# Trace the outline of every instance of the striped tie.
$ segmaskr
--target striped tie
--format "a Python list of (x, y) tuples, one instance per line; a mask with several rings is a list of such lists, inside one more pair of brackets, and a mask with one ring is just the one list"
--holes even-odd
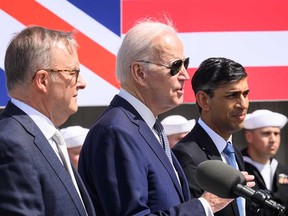
[(153, 127), (160, 139), (160, 142), (163, 147), (168, 158), (172, 165), (173, 165), (171, 154), (171, 150), (169, 144), (169, 142), (167, 136), (164, 132), (164, 129), (162, 125), (158, 119), (156, 119), (156, 121)]

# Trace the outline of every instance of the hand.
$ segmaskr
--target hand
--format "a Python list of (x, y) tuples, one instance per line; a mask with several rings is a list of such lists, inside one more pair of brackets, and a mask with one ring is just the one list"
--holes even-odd
[(249, 175), (248, 172), (244, 171), (241, 171), (241, 172), (244, 176), (246, 180), (247, 184), (246, 182), (246, 186), (250, 187), (254, 187), (255, 186), (255, 182), (253, 180), (255, 179), (254, 175)]
[[(221, 198), (213, 194), (208, 192), (204, 192), (202, 196), (201, 197), (205, 199), (210, 205), (213, 213), (214, 213), (221, 210), (226, 207), (229, 203), (230, 203), (235, 199)], [(255, 182), (253, 180), (255, 179), (254, 175), (249, 175), (248, 172), (244, 171), (241, 171), (241, 172), (244, 176), (247, 183), (245, 184), (249, 187), (253, 187), (255, 186)]]
[(202, 196), (201, 197), (203, 198), (209, 203), (213, 213), (214, 213), (221, 210), (226, 207), (229, 203), (231, 203), (234, 199), (221, 198), (213, 194), (208, 192), (204, 192)]

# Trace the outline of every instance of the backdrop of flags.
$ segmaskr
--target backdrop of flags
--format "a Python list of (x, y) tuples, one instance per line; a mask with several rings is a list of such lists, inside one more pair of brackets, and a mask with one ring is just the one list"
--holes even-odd
[[(97, 0), (93, 1), (87, 0), (24, 0), (20, 1), (14, 0), (0, 0), (0, 26), (1, 30), (0, 37), (0, 106), (4, 106), (9, 98), (5, 89), (4, 60), (5, 51), (13, 34), (30, 25), (39, 25), (47, 27), (70, 31), (75, 29), (77, 32), (76, 37), (80, 47), (79, 52), (81, 74), (87, 83), (87, 88), (79, 93), (79, 106), (102, 106), (108, 105), (113, 96), (118, 92), (119, 86), (115, 76), (115, 63), (117, 51), (123, 37), (129, 28), (139, 19), (150, 17), (160, 18), (164, 16), (170, 17), (177, 28), (185, 49), (185, 55), (190, 57), (189, 73), (191, 77), (199, 64), (208, 57), (221, 56), (234, 59), (246, 67), (249, 77), (249, 85), (251, 90), (250, 101), (276, 101), (288, 99), (288, 93), (285, 89), (286, 80), (288, 80), (288, 60), (287, 56), (288, 44), (288, 2), (284, 0), (262, 0), (234, 2), (227, 0), (212, 1), (180, 0)], [(190, 82), (185, 84), (185, 102), (190, 103), (195, 101)]]

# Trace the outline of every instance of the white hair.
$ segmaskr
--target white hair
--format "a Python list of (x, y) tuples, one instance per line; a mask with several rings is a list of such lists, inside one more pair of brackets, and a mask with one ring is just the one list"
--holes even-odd
[(125, 36), (118, 52), (116, 63), (116, 74), (117, 78), (121, 83), (125, 83), (127, 80), (128, 74), (130, 70), (130, 67), (133, 61), (141, 60), (145, 60), (149, 61), (153, 56), (153, 40), (163, 33), (168, 32), (176, 33), (178, 31), (174, 27), (171, 21), (167, 17), (164, 21), (155, 21), (148, 19), (138, 22), (135, 26), (130, 29)]

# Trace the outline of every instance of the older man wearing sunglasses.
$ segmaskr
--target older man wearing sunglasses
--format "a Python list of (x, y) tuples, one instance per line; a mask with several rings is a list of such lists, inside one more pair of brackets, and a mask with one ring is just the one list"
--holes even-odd
[(116, 95), (109, 106), (99, 118), (88, 134), (82, 149), (79, 161), (79, 171), (86, 185), (91, 196), (98, 215), (151, 215), (209, 215), (227, 205), (231, 200), (224, 200), (206, 192), (200, 199), (190, 199), (188, 185), (183, 171), (174, 155), (172, 154), (165, 136), (163, 135), (162, 126), (157, 118), (158, 115), (175, 107), (183, 102), (184, 86), (189, 77), (187, 70), (189, 59), (184, 57), (183, 47), (173, 27), (159, 22), (148, 21), (137, 24), (126, 34), (117, 56), (117, 76), (121, 86), (120, 93)]

